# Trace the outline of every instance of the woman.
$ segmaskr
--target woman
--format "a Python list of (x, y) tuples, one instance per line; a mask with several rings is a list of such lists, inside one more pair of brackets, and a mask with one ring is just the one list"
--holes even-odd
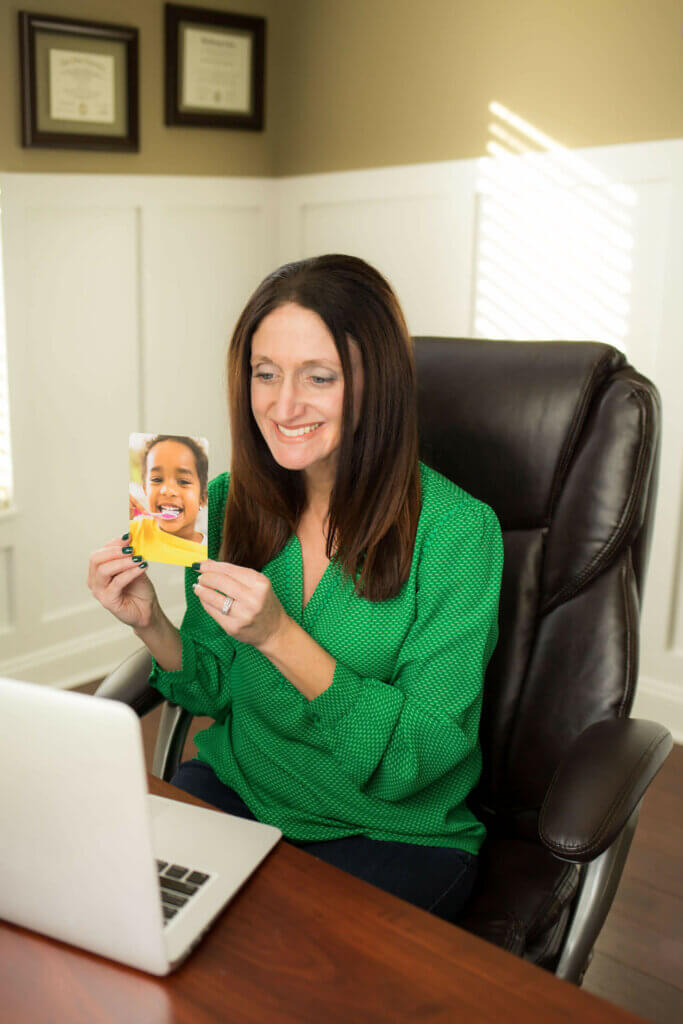
[(130, 549), (117, 538), (91, 557), (89, 585), (100, 602), (134, 630), (154, 656), (150, 682), (175, 703), (216, 721), (195, 738), (199, 757), (183, 764), (171, 782), (229, 812), (278, 826), (288, 841), (443, 918), (454, 919), (470, 894), (485, 828), (464, 803), (482, 771), (478, 734), (484, 672), (498, 638), (497, 618), (503, 556), (500, 526), (491, 508), (418, 460), (415, 372), (411, 341), (399, 303), (386, 280), (362, 259), (330, 254), (286, 265), (268, 276), (256, 290), (237, 323), (227, 355), (232, 443), (231, 469), (209, 482), (209, 558), (186, 571), (187, 610), (179, 632), (166, 618), (143, 568), (130, 565)]

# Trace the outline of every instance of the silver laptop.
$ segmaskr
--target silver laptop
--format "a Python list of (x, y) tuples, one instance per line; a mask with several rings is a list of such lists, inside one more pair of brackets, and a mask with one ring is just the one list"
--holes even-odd
[(166, 975), (185, 959), (213, 921), (283, 835), (276, 827), (148, 794), (140, 722), (131, 708), (119, 702), (0, 677), (0, 918), (153, 974)]

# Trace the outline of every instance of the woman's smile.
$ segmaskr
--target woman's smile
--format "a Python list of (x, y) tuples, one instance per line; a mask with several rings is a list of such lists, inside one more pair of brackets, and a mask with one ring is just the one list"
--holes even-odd
[[(279, 423), (275, 423), (275, 432), (279, 440), (283, 443), (301, 443), (306, 441), (315, 434), (319, 433), (320, 429), (324, 426), (324, 422), (320, 422), (311, 430), (311, 425), (307, 425), (303, 433), (297, 433), (292, 436), (283, 432)], [(299, 430), (303, 429), (303, 424), (301, 428), (290, 428), (293, 430)]]

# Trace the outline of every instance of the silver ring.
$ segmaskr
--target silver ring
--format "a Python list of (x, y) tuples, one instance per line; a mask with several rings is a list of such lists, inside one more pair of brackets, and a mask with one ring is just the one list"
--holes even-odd
[(229, 612), (232, 605), (234, 601), (234, 597), (227, 596), (222, 606), (221, 610), (222, 614), (227, 615)]

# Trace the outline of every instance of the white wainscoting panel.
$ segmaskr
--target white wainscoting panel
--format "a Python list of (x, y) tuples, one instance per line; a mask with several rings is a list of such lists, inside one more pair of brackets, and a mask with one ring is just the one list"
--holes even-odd
[[(16, 510), (0, 515), (0, 546), (9, 575), (0, 632), (0, 672), (57, 685), (74, 685), (113, 667), (130, 649), (130, 632), (100, 608), (84, 585), (88, 553), (125, 526), (126, 444), (130, 430), (203, 433), (211, 443), (211, 474), (226, 468), (229, 450), (224, 359), (231, 330), (250, 293), (268, 271), (283, 263), (327, 252), (346, 252), (369, 260), (397, 290), (412, 335), (484, 336), (477, 323), (482, 299), (482, 200), (489, 158), (275, 179), (197, 179), (38, 175), (0, 175), (16, 501)], [(565, 295), (543, 333), (532, 334), (526, 321), (519, 325), (521, 303), (504, 305), (506, 337), (595, 337), (621, 346), (636, 368), (656, 382), (663, 400), (663, 444), (656, 521), (642, 617), (641, 675), (634, 713), (659, 719), (683, 742), (683, 345), (683, 139), (590, 149), (561, 157), (576, 176), (563, 179), (568, 203), (612, 203), (600, 228), (626, 227), (619, 253), (586, 238), (599, 277), (602, 262), (619, 270), (611, 307), (579, 322)], [(576, 247), (564, 271), (577, 296), (582, 241), (568, 221), (567, 238), (548, 226), (535, 235), (546, 260), (559, 260), (568, 245)], [(496, 236), (507, 266), (530, 240), (511, 220), (516, 191), (511, 187)], [(150, 573), (178, 625), (184, 605), (180, 575), (174, 567), (153, 565)], [(551, 156), (536, 155), (537, 169), (550, 168)], [(531, 302), (530, 316), (548, 315)], [(587, 276), (583, 293), (596, 291)], [(557, 270), (558, 296), (565, 284)]]
[(470, 320), (472, 273), (472, 250), (476, 161), (456, 162), (295, 177), (278, 181), (280, 225), (278, 263), (325, 253), (345, 253), (363, 258), (381, 271), (398, 294), (411, 334), (467, 334)]
[(102, 544), (100, 511), (121, 508), (120, 475), (111, 471), (121, 460), (123, 435), (113, 424), (136, 421), (138, 321), (138, 283), (139, 216), (136, 208), (30, 207), (26, 213), (26, 247), (29, 272), (26, 316), (27, 354), (29, 358), (31, 431), (18, 444), (18, 455), (26, 459), (32, 470), (29, 479), (31, 500), (24, 510), (24, 521), (39, 553), (34, 590), (38, 628), (44, 642), (59, 642), (67, 620), (81, 614), (81, 599), (74, 604), (74, 595), (81, 595), (87, 570), (81, 553)]
[[(105, 673), (140, 645), (134, 635), (100, 606), (86, 585), (90, 553), (127, 530), (128, 434), (135, 431), (185, 433), (209, 438), (211, 477), (228, 468), (230, 448), (225, 367), (229, 339), (244, 302), (271, 266), (274, 243), (273, 186), (268, 180), (12, 174), (0, 176), (12, 446), (15, 487), (14, 507), (0, 514), (0, 547), (3, 577), (0, 586), (0, 674), (71, 687)], [(183, 569), (152, 563), (149, 572), (169, 617), (178, 625), (184, 609)]]
[[(378, 267), (388, 266), (391, 254), (395, 265), (390, 279), (393, 286), (423, 323), (436, 325), (455, 316), (453, 290), (450, 286), (452, 235), (449, 229), (453, 206), (448, 196), (426, 196), (407, 200), (400, 198), (307, 204), (302, 208), (303, 246), (305, 253), (322, 253), (327, 238), (334, 234), (340, 253), (363, 254), (367, 261)], [(401, 254), (408, 247), (416, 266), (433, 268), (430, 274), (416, 274), (413, 266), (409, 267)]]

